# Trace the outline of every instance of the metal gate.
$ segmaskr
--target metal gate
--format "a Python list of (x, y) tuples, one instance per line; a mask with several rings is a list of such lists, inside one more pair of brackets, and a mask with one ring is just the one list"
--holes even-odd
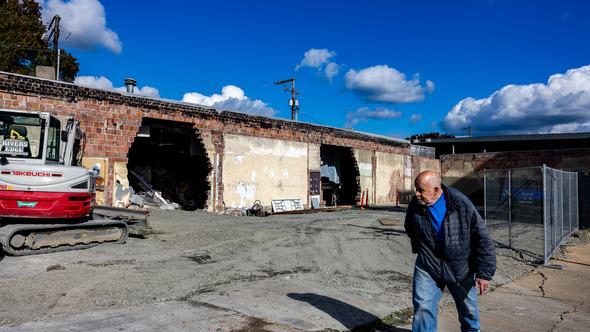
[(577, 172), (569, 172), (554, 169), (544, 166), (484, 171), (484, 193), (485, 197), (484, 216), (488, 228), (494, 240), (498, 243), (531, 256), (547, 265), (549, 260), (565, 239), (578, 229), (579, 225), (578, 206), (578, 187)]

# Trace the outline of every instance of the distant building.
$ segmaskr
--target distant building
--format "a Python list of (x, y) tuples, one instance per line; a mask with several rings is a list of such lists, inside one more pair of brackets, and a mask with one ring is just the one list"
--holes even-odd
[(453, 138), (424, 140), (412, 144), (424, 147), (430, 147), (435, 149), (435, 157), (440, 159), (442, 176), (445, 184), (455, 187), (463, 192), (477, 205), (483, 205), (483, 178), (484, 170), (520, 168), (545, 165), (549, 167), (569, 171), (578, 172), (578, 196), (580, 212), (580, 225), (586, 227), (590, 227), (590, 133), (569, 133), (567, 134), (543, 134)]

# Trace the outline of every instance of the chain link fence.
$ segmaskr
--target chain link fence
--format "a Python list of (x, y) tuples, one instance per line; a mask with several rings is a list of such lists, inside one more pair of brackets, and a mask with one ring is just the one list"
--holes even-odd
[(558, 170), (544, 166), (534, 167), (484, 171), (484, 193), (485, 197), (484, 216), (488, 228), (493, 238), (497, 243), (524, 253), (531, 256), (547, 265), (550, 258), (569, 235), (578, 230), (578, 186), (577, 173)]

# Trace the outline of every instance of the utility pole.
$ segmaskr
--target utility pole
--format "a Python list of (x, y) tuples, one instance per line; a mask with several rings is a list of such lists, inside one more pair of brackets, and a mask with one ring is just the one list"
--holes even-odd
[[(291, 108), (292, 112), (292, 120), (297, 120), (297, 112), (299, 109), (299, 100), (295, 98), (295, 95), (300, 93), (296, 91), (295, 90), (294, 84), (295, 80), (293, 77), (292, 79), (280, 81), (272, 84), (277, 85), (282, 84), (284, 87), (284, 91), (287, 92), (291, 92), (292, 96), (293, 97), (289, 100), (289, 104)], [(292, 89), (290, 90), (287, 88), (286, 83), (289, 83), (287, 82), (292, 82)]]
[(469, 135), (470, 139), (472, 137), (471, 130), (471, 126), (469, 126), (465, 128), (461, 128), (464, 130), (468, 130)]
[(59, 15), (55, 15), (50, 24), (48, 30), (52, 30), (47, 38), (47, 42), (53, 35), (53, 66), (55, 70), (56, 80), (59, 80), (59, 61), (58, 59), (59, 55), (59, 51), (58, 42), (60, 34), (60, 29), (59, 24), (61, 19)]

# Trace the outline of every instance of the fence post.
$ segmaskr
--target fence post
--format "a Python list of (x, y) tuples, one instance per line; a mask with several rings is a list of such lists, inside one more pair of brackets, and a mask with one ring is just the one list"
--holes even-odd
[(487, 226), (487, 177), (486, 179), (487, 174), (487, 170), (485, 169), (484, 169), (484, 222)]
[[(553, 227), (553, 236), (552, 251), (554, 251), (557, 246), (556, 244), (558, 240), (557, 228), (556, 225), (557, 221), (555, 220), (559, 212), (558, 207), (559, 209), (559, 197), (554, 197), (558, 195), (554, 194), (553, 201), (553, 210), (554, 212), (552, 217), (551, 218), (552, 223)], [(557, 193), (557, 191), (559, 183), (557, 178), (556, 176), (553, 182), (553, 189), (554, 193)], [(547, 261), (550, 260), (548, 256)]]
[(544, 163), (542, 167), (543, 175), (543, 221), (544, 235), (543, 254), (544, 264), (547, 264), (548, 259), (547, 258), (547, 252), (548, 244), (547, 246), (548, 236), (548, 219), (549, 217), (547, 201), (547, 185), (546, 166)]
[(562, 170), (559, 171), (560, 176), (559, 179), (560, 179), (559, 183), (560, 197), (559, 202), (560, 210), (560, 221), (559, 230), (560, 230), (558, 239), (562, 239), (563, 237), (564, 217), (564, 198), (563, 179), (563, 175), (564, 175)]
[(511, 170), (508, 170), (508, 214), (509, 230), (508, 234), (509, 240), (509, 247), (512, 247), (512, 238), (511, 234), (512, 224), (512, 196), (511, 173)]
[(575, 197), (576, 207), (575, 211), (576, 215), (575, 226), (575, 230), (579, 230), (579, 225), (580, 227), (579, 220), (579, 202), (578, 198), (579, 182), (579, 175), (577, 171), (575, 173)]
[(571, 233), (572, 227), (572, 196), (573, 198), (572, 189), (572, 180), (571, 180), (573, 173), (567, 173), (568, 185), (568, 191), (569, 189), (568, 196), (568, 216), (567, 214), (568, 221), (567, 234)]

